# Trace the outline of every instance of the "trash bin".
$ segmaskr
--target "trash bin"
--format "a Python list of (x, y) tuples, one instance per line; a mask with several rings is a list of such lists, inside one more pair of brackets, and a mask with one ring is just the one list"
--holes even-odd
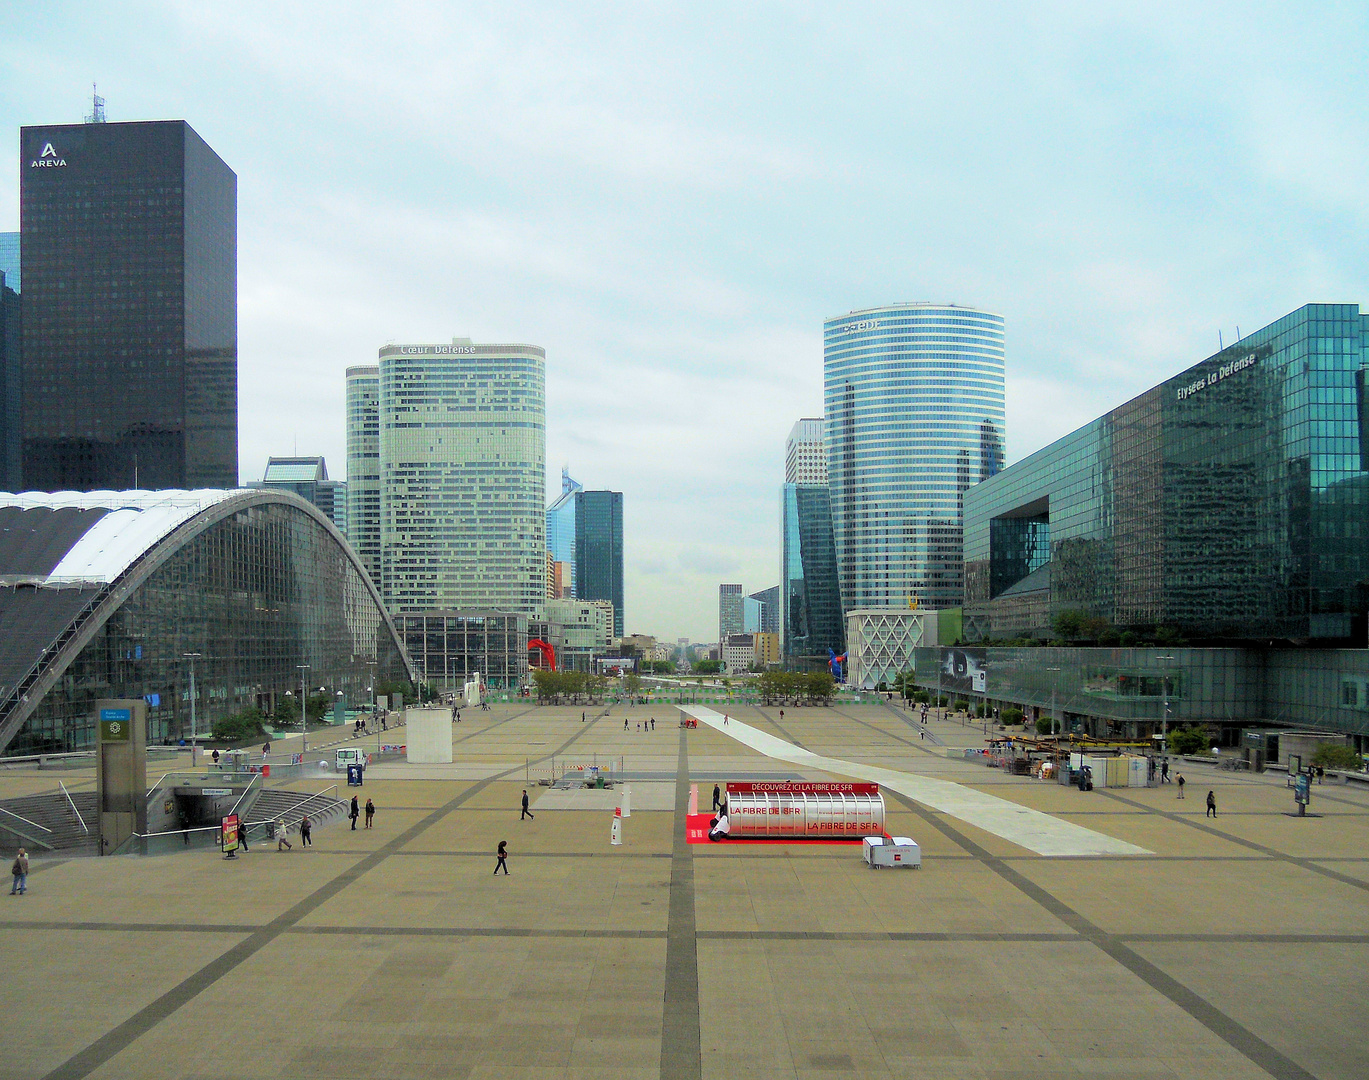
[(364, 767), (360, 764), (349, 764), (347, 767), (347, 784), (349, 787), (356, 786), (363, 786), (363, 777)]

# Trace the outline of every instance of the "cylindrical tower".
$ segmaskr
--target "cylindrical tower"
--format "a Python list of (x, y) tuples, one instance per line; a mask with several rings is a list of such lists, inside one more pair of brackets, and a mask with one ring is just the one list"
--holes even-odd
[(541, 616), (546, 599), (545, 492), (545, 352), (540, 347), (519, 344), (487, 345), (457, 339), (450, 345), (392, 345), (379, 350), (379, 441), (381, 492), (381, 586), (383, 598), (392, 612), (481, 609)]
[(825, 415), (833, 525), (843, 609), (893, 606), (937, 609), (960, 606), (963, 597), (962, 500), (965, 489), (1002, 469), (1005, 450), (1004, 319), (999, 315), (955, 305), (911, 303), (860, 310), (824, 321)]

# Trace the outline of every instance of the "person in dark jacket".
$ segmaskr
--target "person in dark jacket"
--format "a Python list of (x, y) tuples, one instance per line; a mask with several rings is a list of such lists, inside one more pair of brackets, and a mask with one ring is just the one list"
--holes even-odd
[(307, 814), (302, 817), (300, 824), (300, 835), (302, 847), (312, 846), (311, 837), (311, 832), (312, 824)]
[(1206, 799), (1206, 815), (1215, 818), (1217, 815), (1215, 795), (1213, 791), (1209, 790)]
[(365, 828), (368, 829), (372, 828), (373, 819), (375, 814), (375, 806), (372, 799), (368, 798), (365, 808)]
[(497, 862), (494, 874), (497, 875), (501, 866), (507, 877), (509, 873), (506, 861), (507, 851), (507, 841), (501, 840), (498, 845), (497, 850)]
[(360, 810), (358, 797), (354, 795), (351, 800), (349, 813), (349, 817), (351, 822), (351, 829), (355, 832), (357, 825), (357, 821), (360, 815)]
[(526, 789), (523, 789), (521, 801), (521, 809), (520, 821), (526, 818), (536, 818), (529, 809), (529, 797)]
[(713, 791), (713, 803), (712, 810), (717, 811), (721, 804), (721, 793), (719, 785), (715, 784)]

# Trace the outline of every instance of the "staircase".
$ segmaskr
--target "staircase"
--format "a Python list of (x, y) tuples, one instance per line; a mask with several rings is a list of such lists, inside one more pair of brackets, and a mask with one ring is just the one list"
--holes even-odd
[(245, 815), (253, 826), (263, 823), (270, 823), (284, 818), (288, 831), (297, 831), (300, 820), (307, 813), (313, 825), (319, 825), (336, 816), (345, 816), (349, 807), (348, 801), (328, 795), (318, 795), (311, 798), (309, 793), (277, 788), (264, 788)]
[(23, 846), (30, 850), (77, 851), (88, 848), (92, 854), (96, 849), (96, 795), (94, 791), (72, 792), (72, 799), (90, 831), (83, 827), (66, 796), (60, 793), (27, 796), (0, 801), (0, 842), (6, 849)]

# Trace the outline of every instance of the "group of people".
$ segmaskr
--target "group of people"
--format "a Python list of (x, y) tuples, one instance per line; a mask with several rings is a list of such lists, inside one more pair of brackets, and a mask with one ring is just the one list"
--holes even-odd
[[(358, 796), (353, 795), (350, 802), (349, 815), (352, 831), (356, 830), (358, 821), (362, 813)], [(372, 799), (368, 797), (364, 806), (365, 824), (365, 829), (371, 829), (376, 809)]]
[[(655, 725), (654, 717), (647, 720), (639, 721), (636, 726), (637, 732), (646, 731), (654, 731)], [(628, 731), (630, 720), (626, 716), (624, 719), (624, 731)], [(582, 723), (584, 720), (584, 715), (582, 712)]]

